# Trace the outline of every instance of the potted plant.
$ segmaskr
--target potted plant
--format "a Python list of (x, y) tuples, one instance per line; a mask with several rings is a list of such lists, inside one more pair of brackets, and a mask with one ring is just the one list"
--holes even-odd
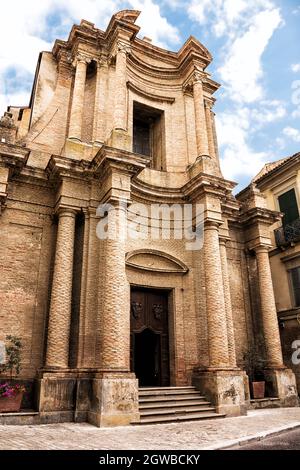
[(261, 357), (257, 358), (257, 354), (254, 350), (250, 350), (247, 354), (244, 355), (244, 359), (247, 372), (249, 377), (251, 394), (253, 399), (261, 399), (265, 398), (265, 383), (263, 371), (264, 365), (264, 361)]
[(21, 384), (12, 382), (13, 376), (17, 376), (20, 374), (21, 366), (21, 351), (23, 346), (20, 338), (15, 336), (7, 336), (6, 339), (8, 343), (5, 347), (6, 351), (6, 362), (1, 369), (1, 372), (5, 372), (9, 371), (10, 375), (10, 381), (0, 384), (0, 412), (17, 412), (20, 410), (24, 392), (25, 392), (25, 387)]

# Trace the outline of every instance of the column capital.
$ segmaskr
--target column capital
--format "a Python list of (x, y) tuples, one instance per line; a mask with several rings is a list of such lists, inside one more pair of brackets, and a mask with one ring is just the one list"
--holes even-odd
[(117, 39), (113, 46), (109, 56), (108, 62), (110, 63), (114, 63), (117, 55), (119, 54), (123, 54), (126, 56), (131, 53), (131, 48), (130, 43), (120, 39)]
[(66, 216), (75, 218), (77, 214), (77, 210), (73, 208), (65, 207), (58, 207), (55, 212), (59, 217), (63, 217)]
[(219, 230), (219, 228), (221, 224), (222, 223), (217, 221), (211, 220), (206, 220), (204, 223), (204, 230)]
[(204, 98), (204, 104), (205, 108), (209, 109), (211, 112), (214, 105), (214, 101), (210, 100), (212, 99)]
[(107, 57), (103, 55), (96, 59), (95, 60), (97, 68), (100, 69), (100, 68), (108, 66), (108, 61)]
[(123, 53), (127, 55), (128, 54), (131, 52), (131, 48), (130, 43), (121, 40), (117, 40), (115, 47), (115, 52), (118, 53)]
[(258, 245), (253, 248), (253, 251), (256, 253), (267, 253), (269, 252), (271, 247), (267, 245)]
[(84, 54), (77, 54), (73, 60), (72, 64), (75, 69), (79, 63), (83, 63), (83, 64), (87, 65), (91, 63), (92, 59), (88, 57), (83, 55)]
[(203, 79), (205, 76), (205, 74), (203, 70), (199, 66), (195, 66), (194, 69), (193, 73), (191, 78), (193, 83), (194, 84), (198, 83), (202, 85), (203, 83)]
[(229, 238), (220, 236), (219, 239), (219, 244), (226, 247), (226, 246), (230, 240)]

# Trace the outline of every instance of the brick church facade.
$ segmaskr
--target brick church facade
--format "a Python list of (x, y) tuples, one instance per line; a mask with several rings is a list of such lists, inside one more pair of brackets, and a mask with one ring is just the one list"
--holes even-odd
[[(52, 51), (40, 54), (29, 108), (10, 107), (0, 122), (0, 221), (1, 239), (0, 262), (0, 341), (10, 334), (19, 335), (24, 343), (21, 379), (32, 385), (32, 405), (46, 422), (67, 421), (87, 421), (99, 426), (125, 424), (139, 421), (138, 387), (181, 387), (193, 385), (215, 406), (217, 412), (232, 415), (245, 414), (250, 405), (249, 384), (249, 357), (264, 359), (261, 371), (266, 381), (269, 397), (276, 397), (280, 406), (297, 406), (298, 400), (294, 374), (283, 363), (268, 251), (271, 245), (269, 228), (280, 215), (266, 208), (264, 196), (252, 185), (237, 199), (231, 194), (236, 184), (224, 179), (220, 169), (213, 108), (218, 85), (206, 70), (212, 60), (210, 52), (192, 36), (176, 54), (154, 46), (148, 38), (138, 39), (137, 11), (125, 10), (114, 15), (104, 33), (86, 20), (73, 27), (67, 41), (57, 40)], [(204, 208), (204, 247), (198, 250), (186, 250), (184, 240), (134, 240), (124, 237), (102, 240), (96, 235), (99, 205), (108, 203), (115, 207), (119, 225), (123, 220), (121, 202), (145, 204), (201, 204)]]

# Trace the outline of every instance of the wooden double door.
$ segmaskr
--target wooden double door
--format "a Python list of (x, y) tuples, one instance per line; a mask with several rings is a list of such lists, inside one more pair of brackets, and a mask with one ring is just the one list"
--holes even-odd
[(169, 339), (168, 316), (168, 291), (132, 288), (131, 293), (131, 368), (139, 380), (139, 387), (166, 386), (170, 386), (169, 355)]

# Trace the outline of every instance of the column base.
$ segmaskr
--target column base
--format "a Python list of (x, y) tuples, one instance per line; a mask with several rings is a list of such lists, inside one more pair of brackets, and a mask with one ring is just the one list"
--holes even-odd
[(48, 369), (39, 371), (37, 380), (36, 407), (39, 412), (41, 417), (46, 423), (67, 422), (73, 421), (78, 422), (87, 421), (87, 416), (91, 406), (92, 382), (91, 377), (94, 371), (73, 369)]
[(270, 368), (272, 367), (264, 369), (264, 376), (269, 396), (273, 396), (280, 399), (280, 405), (283, 407), (292, 407), (299, 406), (299, 402), (297, 390), (296, 379), (295, 375), (292, 370), (284, 367), (282, 368)]
[(108, 140), (107, 145), (110, 147), (116, 148), (127, 151), (131, 152), (132, 150), (132, 140), (130, 136), (125, 130), (119, 129), (114, 129), (111, 133), (111, 134)]
[(217, 369), (209, 368), (209, 370), (205, 369), (204, 370), (198, 369), (194, 371), (193, 379), (193, 383), (201, 393), (205, 395), (212, 403), (216, 408), (216, 412), (224, 414), (228, 416), (238, 416), (247, 414), (247, 404), (245, 398), (245, 372), (239, 369), (215, 368)]
[(126, 425), (139, 422), (140, 420), (138, 397), (138, 381), (133, 373), (124, 373), (104, 372), (99, 374), (93, 379), (92, 388), (92, 399), (91, 408), (88, 414), (88, 422), (98, 427), (108, 427)]
[(52, 415), (55, 417), (53, 422), (57, 422), (59, 413), (66, 417), (67, 415), (69, 419), (73, 420), (73, 413), (75, 406), (75, 400), (76, 384), (77, 380), (75, 375), (62, 370), (52, 371), (40, 371), (37, 381), (37, 392), (36, 396), (37, 408), (41, 415), (45, 414), (50, 417)]

